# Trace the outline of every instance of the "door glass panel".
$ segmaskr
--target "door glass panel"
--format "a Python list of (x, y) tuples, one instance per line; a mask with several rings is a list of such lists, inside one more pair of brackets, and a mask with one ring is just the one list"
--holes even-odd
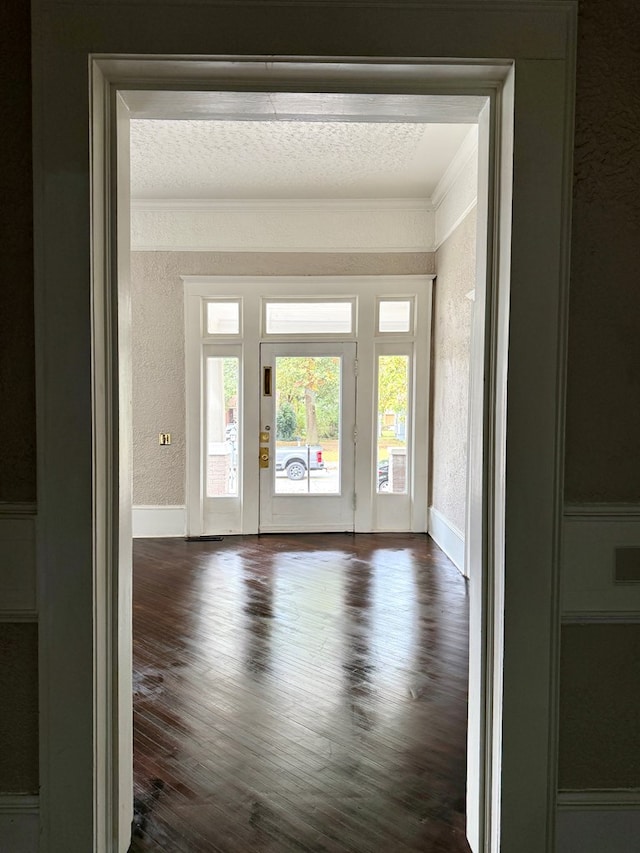
[(407, 430), (409, 394), (409, 357), (405, 355), (382, 355), (378, 357), (377, 422), (377, 492), (382, 493), (407, 494)]
[(338, 356), (278, 356), (275, 360), (275, 407), (276, 455), (273, 464), (276, 494), (340, 494), (341, 389), (341, 375), (342, 359)]
[(349, 300), (330, 302), (326, 301), (318, 302), (313, 301), (297, 302), (267, 302), (265, 306), (265, 330), (267, 334), (351, 334), (353, 326), (353, 302)]
[(235, 357), (210, 356), (206, 358), (205, 387), (206, 422), (205, 493), (207, 498), (238, 496), (238, 484), (239, 398), (239, 359)]

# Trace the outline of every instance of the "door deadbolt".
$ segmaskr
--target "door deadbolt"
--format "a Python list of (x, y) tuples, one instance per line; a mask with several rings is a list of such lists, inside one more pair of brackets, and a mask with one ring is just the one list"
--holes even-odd
[(269, 467), (269, 447), (260, 447), (259, 460), (259, 466), (261, 469), (265, 469)]

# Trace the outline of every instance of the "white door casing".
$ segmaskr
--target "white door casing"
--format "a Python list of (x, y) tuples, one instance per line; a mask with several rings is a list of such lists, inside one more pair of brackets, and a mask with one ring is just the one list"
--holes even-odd
[[(313, 59), (317, 51), (305, 8), (267, 9), (259, 41), (275, 49), (265, 63), (256, 62), (263, 85), (280, 91), (288, 78), (276, 54), (293, 46), (309, 55), (297, 67), (332, 78), (332, 86), (369, 89), (373, 72), (385, 74), (385, 88), (400, 92), (413, 72), (410, 88), (447, 85), (458, 93), (481, 90), (499, 94), (511, 63), (478, 63), (479, 56), (511, 56), (518, 76), (513, 98), (514, 149), (513, 216), (499, 185), (501, 154), (493, 129), (489, 242), (502, 241), (505, 251), (489, 261), (489, 283), (505, 298), (486, 300), (509, 336), (509, 385), (519, 389), (486, 441), (498, 451), (506, 514), (489, 483), (485, 505), (491, 510), (484, 528), (483, 575), (472, 595), (490, 603), (478, 638), (485, 651), (479, 691), (472, 699), (490, 713), (479, 728), (487, 746), (499, 740), (501, 764), (492, 771), (481, 744), (480, 774), (496, 779), (497, 792), (482, 785), (471, 838), (474, 850), (552, 851), (557, 687), (557, 589), (568, 264), (576, 4), (572, 2), (451, 3), (426, 2), (419, 8), (368, 8), (366, 29), (340, 17), (346, 12), (336, 4), (332, 27), (344, 55), (375, 55), (370, 33), (386, 32), (389, 53), (399, 56), (462, 57), (465, 62), (405, 60), (402, 74), (392, 62), (341, 60), (336, 69)], [(251, 63), (238, 56), (235, 79), (229, 63), (131, 59), (131, 51), (228, 55), (228, 32), (235, 31), (234, 49), (254, 55), (252, 36), (232, 17), (245, 11), (227, 9), (221, 26), (215, 4), (189, 12), (204, 19), (187, 34), (184, 6), (165, 7), (151, 31), (147, 22), (161, 4), (148, 2), (134, 7), (36, 3), (33, 7), (36, 283), (38, 432), (38, 558), (40, 631), (41, 850), (121, 850), (104, 779), (120, 755), (127, 760), (112, 719), (99, 712), (127, 667), (109, 629), (118, 617), (111, 582), (119, 567), (110, 540), (115, 502), (109, 466), (100, 468), (100, 448), (113, 448), (113, 435), (101, 414), (118, 406), (111, 364), (115, 345), (107, 308), (114, 298), (115, 235), (111, 233), (111, 187), (114, 115), (112, 91), (186, 80), (213, 88), (242, 87)], [(506, 348), (490, 324), (491, 358), (484, 359), (489, 381), (506, 392)], [(496, 595), (491, 555), (503, 552), (506, 583)], [(499, 669), (505, 673), (493, 707), (485, 704)], [(496, 389), (488, 391), (484, 417), (494, 424)], [(127, 57), (86, 63), (89, 50)], [(537, 512), (530, 534), (520, 523), (532, 506)], [(93, 132), (91, 167), (87, 155), (87, 123)], [(504, 138), (510, 138), (510, 124), (494, 119)], [(89, 109), (86, 94), (89, 81), (93, 87)], [(224, 85), (214, 71), (224, 66)], [(510, 297), (510, 324), (503, 316)], [(527, 580), (536, 576), (535, 596)], [(496, 650), (492, 636), (504, 643)]]

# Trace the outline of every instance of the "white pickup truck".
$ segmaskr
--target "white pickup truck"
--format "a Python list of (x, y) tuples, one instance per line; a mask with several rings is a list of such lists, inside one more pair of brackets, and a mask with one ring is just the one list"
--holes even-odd
[(304, 479), (308, 466), (310, 470), (319, 470), (325, 468), (322, 456), (322, 447), (315, 445), (301, 445), (299, 446), (282, 446), (276, 447), (276, 458), (275, 463), (276, 471), (285, 470), (288, 478), (292, 480), (299, 480)]

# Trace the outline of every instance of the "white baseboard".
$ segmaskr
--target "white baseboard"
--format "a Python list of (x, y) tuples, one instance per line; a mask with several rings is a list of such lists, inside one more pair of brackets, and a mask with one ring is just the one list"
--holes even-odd
[(186, 535), (186, 506), (170, 505), (147, 506), (133, 506), (132, 515), (133, 538), (174, 537), (182, 537)]
[(460, 571), (464, 575), (465, 542), (463, 533), (441, 513), (431, 505), (428, 510), (428, 532), (430, 536)]
[(10, 794), (0, 794), (0, 849), (17, 853), (37, 853), (39, 846), (39, 798), (34, 795)]
[(638, 791), (587, 791), (583, 792), (562, 792), (558, 795), (556, 829), (556, 853), (622, 853), (630, 853), (636, 849), (640, 835), (640, 797)]
[(299, 525), (287, 525), (275, 523), (260, 523), (259, 533), (281, 533), (285, 534), (289, 533), (293, 534), (302, 532), (309, 533), (347, 533), (354, 532), (348, 530), (346, 524), (313, 523), (305, 524), (302, 531)]

